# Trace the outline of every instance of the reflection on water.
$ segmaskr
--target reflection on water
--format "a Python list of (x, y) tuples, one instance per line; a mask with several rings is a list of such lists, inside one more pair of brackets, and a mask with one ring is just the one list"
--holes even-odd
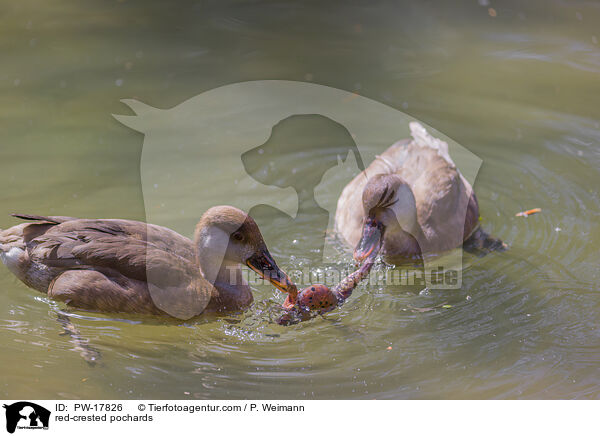
[[(0, 228), (15, 224), (7, 215), (12, 211), (91, 217), (144, 218), (138, 166), (143, 137), (113, 121), (110, 113), (122, 113), (121, 98), (138, 98), (156, 107), (169, 108), (203, 91), (228, 83), (269, 78), (310, 81), (356, 92), (406, 112), (450, 136), (484, 160), (475, 185), (486, 230), (508, 242), (511, 250), (477, 259), (466, 254), (462, 288), (457, 291), (431, 291), (410, 287), (361, 285), (342, 309), (289, 328), (275, 324), (284, 295), (268, 287), (255, 288), (255, 304), (248, 312), (182, 322), (82, 313), (70, 315), (76, 330), (102, 357), (92, 368), (56, 319), (58, 306), (17, 282), (5, 268), (0, 269), (0, 342), (4, 351), (0, 368), (5, 375), (0, 392), (5, 398), (241, 398), (253, 397), (294, 398), (599, 398), (600, 344), (597, 251), (599, 240), (600, 120), (597, 102), (600, 67), (600, 9), (592, 2), (505, 2), (482, 7), (474, 1), (451, 5), (419, 2), (315, 6), (291, 2), (218, 2), (209, 5), (181, 2), (177, 9), (164, 2), (55, 2), (52, 6), (26, 1), (10, 5), (0, 19), (2, 26), (2, 145), (0, 149)], [(318, 266), (319, 255), (290, 246), (289, 234), (303, 247), (319, 243), (310, 223), (284, 223), (260, 225), (282, 269)], [(350, 263), (351, 253), (341, 245), (324, 268)], [(542, 213), (526, 218), (514, 217), (515, 212), (540, 206)], [(227, 202), (228, 194), (211, 185), (211, 193)], [(306, 161), (320, 157), (322, 150), (312, 150)], [(372, 152), (380, 153), (387, 144), (372, 144)], [(317, 188), (326, 194), (330, 177)], [(193, 182), (209, 185), (196, 173)]]

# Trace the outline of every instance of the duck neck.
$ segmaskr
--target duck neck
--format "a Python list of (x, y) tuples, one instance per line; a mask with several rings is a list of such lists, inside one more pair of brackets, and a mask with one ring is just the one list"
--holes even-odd
[(394, 204), (389, 208), (392, 213), (387, 215), (388, 218), (385, 223), (386, 229), (384, 233), (383, 244), (384, 252), (386, 248), (395, 247), (394, 251), (412, 252), (425, 250), (427, 245), (427, 239), (418, 220), (416, 202), (411, 189), (406, 184), (397, 191)]
[(224, 259), (219, 259), (218, 255), (208, 253), (205, 251), (197, 254), (200, 269), (204, 278), (213, 284), (222, 284), (226, 283), (232, 286), (236, 286), (244, 283), (241, 266), (237, 263), (229, 262)]
[(388, 255), (397, 255), (409, 257), (417, 256), (421, 255), (426, 250), (427, 242), (425, 236), (419, 225), (409, 232), (404, 230), (401, 226), (396, 226), (395, 228), (391, 229), (386, 228), (384, 235), (382, 246), (382, 253)]
[(226, 284), (232, 288), (247, 285), (243, 278), (242, 270), (240, 264), (236, 262), (228, 260), (225, 255), (229, 242), (229, 236), (222, 230), (215, 228), (204, 228), (197, 230), (194, 239), (194, 244), (196, 248), (196, 256), (198, 265), (204, 278), (212, 284), (216, 286), (218, 284)]
[(239, 263), (228, 261), (217, 248), (202, 243), (202, 241), (198, 239), (196, 255), (198, 266), (204, 278), (213, 286), (212, 295), (209, 305), (206, 310), (210, 312), (218, 312), (230, 310), (237, 310), (248, 306), (253, 300), (252, 293), (248, 284), (244, 278), (242, 269)]

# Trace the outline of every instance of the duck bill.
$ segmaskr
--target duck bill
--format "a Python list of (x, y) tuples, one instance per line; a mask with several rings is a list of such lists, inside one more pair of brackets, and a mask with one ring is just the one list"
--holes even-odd
[(354, 260), (360, 263), (367, 259), (373, 260), (378, 254), (381, 247), (383, 236), (383, 225), (377, 220), (373, 218), (367, 218), (363, 228), (362, 236), (354, 252)]
[(297, 292), (297, 288), (291, 281), (287, 275), (279, 268), (269, 252), (265, 249), (255, 254), (247, 260), (246, 265), (264, 279), (270, 281), (275, 287), (284, 292), (292, 293)]

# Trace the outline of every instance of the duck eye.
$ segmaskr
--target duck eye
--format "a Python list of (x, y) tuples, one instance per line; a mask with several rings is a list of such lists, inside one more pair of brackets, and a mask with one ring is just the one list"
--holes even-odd
[(244, 240), (244, 237), (242, 233), (240, 232), (236, 232), (232, 234), (233, 239), (240, 242)]

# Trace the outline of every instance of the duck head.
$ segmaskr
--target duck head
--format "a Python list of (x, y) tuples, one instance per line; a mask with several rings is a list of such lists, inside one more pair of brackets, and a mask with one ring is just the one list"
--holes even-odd
[(417, 224), (417, 219), (415, 199), (411, 188), (400, 176), (393, 174), (379, 174), (369, 179), (363, 190), (362, 198), (364, 217), (362, 236), (354, 251), (354, 259), (359, 263), (367, 259), (374, 259), (385, 244), (386, 235), (399, 231), (411, 233)]
[(208, 280), (223, 280), (223, 277), (228, 277), (226, 269), (230, 266), (246, 265), (263, 278), (268, 280), (276, 287), (284, 292), (293, 292), (296, 288), (287, 275), (277, 265), (269, 251), (256, 222), (242, 210), (229, 206), (216, 206), (205, 212), (197, 226), (194, 239), (197, 247), (199, 260), (205, 276)]

